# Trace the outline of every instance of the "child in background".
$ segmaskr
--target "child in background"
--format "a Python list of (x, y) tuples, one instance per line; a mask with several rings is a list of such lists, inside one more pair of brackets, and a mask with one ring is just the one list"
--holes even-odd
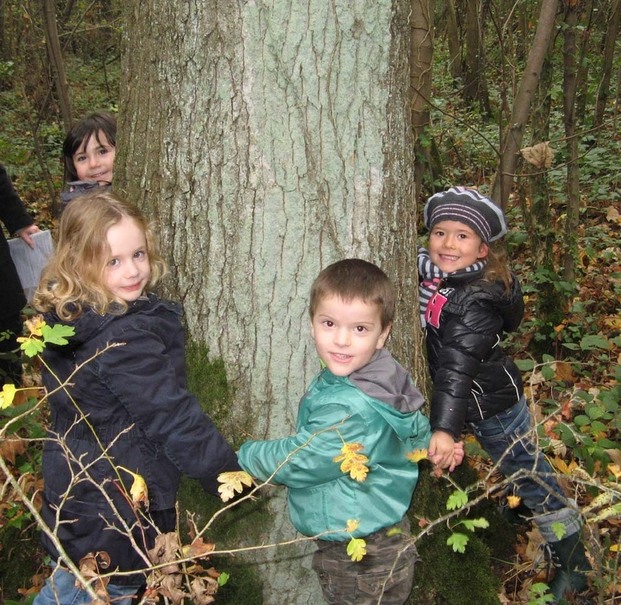
[[(23, 322), (21, 313), (27, 302), (20, 279), (10, 253), (9, 245), (3, 230), (0, 227), (0, 386), (6, 382), (21, 386), (22, 378), (22, 365), (18, 355), (19, 349), (17, 339), (22, 333)], [(27, 211), (21, 199), (15, 190), (11, 179), (4, 166), (0, 163), (0, 220), (9, 234), (15, 234), (23, 239), (30, 247), (34, 248), (33, 234), (41, 231)]]
[[(420, 279), (421, 318), (426, 330), (428, 360), (434, 386), (430, 409), (432, 435), (428, 451), (441, 465), (452, 458), (454, 441), (459, 439), (465, 425), (469, 425), (483, 449), (487, 452), (505, 476), (522, 473), (514, 483), (515, 492), (533, 513), (533, 520), (550, 546), (557, 572), (549, 587), (557, 600), (573, 590), (582, 592), (587, 586), (586, 573), (590, 568), (581, 538), (581, 516), (574, 502), (565, 497), (544, 454), (539, 450), (533, 434), (532, 419), (524, 395), (520, 371), (500, 346), (503, 333), (517, 329), (523, 316), (523, 301), (519, 282), (491, 247), (490, 243), (501, 238), (507, 231), (504, 215), (492, 200), (471, 189), (454, 187), (429, 198), (424, 209), (425, 226), (430, 230), (428, 250), (419, 247), (418, 264)], [(554, 531), (560, 524), (565, 528), (560, 540)]]
[[(107, 554), (110, 572), (130, 572), (148, 568), (147, 551), (152, 548), (156, 533), (175, 531), (175, 504), (181, 473), (197, 479), (208, 493), (218, 496), (217, 476), (222, 472), (239, 470), (235, 454), (186, 387), (184, 337), (179, 306), (149, 293), (167, 270), (155, 244), (153, 232), (139, 211), (110, 192), (99, 191), (73, 200), (61, 215), (56, 251), (45, 270), (34, 300), (34, 307), (43, 313), (47, 325), (71, 325), (76, 332), (65, 346), (48, 346), (43, 353), (43, 381), (49, 395), (51, 428), (43, 452), (44, 499), (41, 514), (76, 567), (87, 553)], [(42, 542), (57, 565), (35, 601), (35, 605), (87, 603), (91, 600), (64, 564), (54, 542), (44, 533)], [(114, 603), (127, 605), (146, 580), (143, 573), (112, 576), (107, 590)], [(143, 507), (131, 507), (133, 474), (141, 475), (148, 487), (148, 502)]]
[[(393, 322), (395, 298), (392, 284), (383, 271), (371, 263), (357, 259), (348, 259), (333, 264), (322, 271), (313, 283), (310, 298), (311, 331), (317, 352), (325, 367), (311, 383), (300, 403), (296, 434), (282, 439), (245, 442), (237, 453), (243, 469), (263, 482), (273, 475), (273, 482), (288, 487), (289, 512), (293, 525), (305, 536), (319, 536), (318, 549), (313, 558), (313, 567), (318, 574), (325, 600), (332, 604), (370, 605), (378, 603), (402, 604), (406, 601), (412, 587), (416, 549), (410, 538), (407, 513), (418, 478), (418, 466), (406, 457), (416, 448), (426, 448), (429, 436), (429, 423), (419, 410), (425, 401), (408, 374), (384, 348)], [(335, 461), (346, 444), (360, 444), (370, 470), (364, 481), (356, 480)], [(353, 562), (345, 549), (351, 536), (365, 538), (367, 553), (361, 561)], [(454, 467), (464, 457), (461, 443), (446, 458), (446, 466)], [(358, 520), (358, 527), (347, 532), (348, 520)]]
[(108, 112), (95, 112), (88, 115), (75, 124), (66, 136), (63, 145), (63, 157), (65, 172), (65, 180), (68, 190), (61, 193), (61, 199), (63, 206), (76, 197), (84, 194), (99, 186), (108, 187), (112, 184), (115, 155), (116, 137), (116, 118)]

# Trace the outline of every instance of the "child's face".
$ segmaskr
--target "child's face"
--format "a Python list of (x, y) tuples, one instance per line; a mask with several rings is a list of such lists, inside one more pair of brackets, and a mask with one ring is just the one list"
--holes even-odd
[(378, 305), (373, 303), (369, 304), (360, 299), (345, 301), (335, 295), (323, 298), (318, 304), (311, 322), (311, 333), (314, 340), (317, 352), (330, 371), (337, 376), (347, 376), (366, 365), (377, 350), (382, 348), (390, 331), (390, 325), (382, 330), (380, 309)]
[(489, 250), (488, 245), (467, 225), (458, 221), (446, 220), (438, 223), (431, 229), (429, 240), (429, 252), (430, 260), (444, 272), (451, 273), (469, 266), (477, 261), (487, 257)]
[(100, 183), (111, 183), (113, 176), (113, 166), (115, 158), (115, 147), (109, 144), (108, 139), (102, 130), (92, 134), (85, 145), (82, 144), (76, 153), (72, 157), (78, 179), (85, 181), (97, 181)]
[(105, 269), (105, 284), (116, 296), (127, 302), (133, 302), (141, 296), (149, 280), (151, 271), (144, 231), (132, 218), (124, 217), (121, 221), (110, 228), (107, 233), (107, 239), (110, 249), (110, 254)]

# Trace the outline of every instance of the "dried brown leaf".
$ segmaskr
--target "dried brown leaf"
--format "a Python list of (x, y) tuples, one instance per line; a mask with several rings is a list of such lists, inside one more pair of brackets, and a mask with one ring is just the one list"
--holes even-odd
[(548, 169), (551, 167), (554, 155), (554, 152), (548, 141), (547, 142), (539, 143), (531, 147), (526, 147), (520, 150), (521, 154), (527, 162), (539, 169)]
[(163, 534), (156, 536), (154, 547), (147, 552), (150, 560), (155, 566), (164, 563), (172, 563), (165, 566), (159, 569), (162, 574), (176, 574), (179, 570), (179, 566), (173, 561), (176, 561), (180, 547), (177, 534), (174, 532), (170, 532)]

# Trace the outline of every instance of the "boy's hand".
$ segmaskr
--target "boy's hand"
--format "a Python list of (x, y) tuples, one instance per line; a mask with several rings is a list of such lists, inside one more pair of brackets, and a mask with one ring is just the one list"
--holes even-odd
[[(433, 464), (439, 468), (453, 470), (458, 463), (455, 460), (455, 442), (451, 434), (443, 431), (437, 431), (432, 434), (428, 450), (428, 457)], [(461, 448), (462, 460), (463, 458), (463, 442)]]

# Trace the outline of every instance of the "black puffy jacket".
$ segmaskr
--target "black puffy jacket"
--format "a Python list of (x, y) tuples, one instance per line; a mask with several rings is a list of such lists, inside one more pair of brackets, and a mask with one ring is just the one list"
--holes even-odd
[[(99, 315), (89, 310), (73, 322), (61, 322), (53, 313), (45, 316), (47, 324), (65, 323), (73, 326), (76, 332), (67, 345), (47, 348), (42, 355), (47, 367), (42, 376), (49, 395), (51, 425), (43, 456), (44, 495), (42, 517), (57, 533), (62, 545), (76, 565), (87, 553), (105, 551), (111, 559), (108, 570), (133, 571), (146, 567), (145, 562), (131, 543), (119, 518), (130, 528), (136, 544), (143, 553), (153, 546), (154, 524), (164, 533), (175, 529), (174, 509), (180, 477), (185, 474), (198, 480), (209, 493), (217, 494), (217, 475), (224, 471), (239, 470), (236, 455), (186, 387), (184, 338), (178, 305), (150, 296), (132, 303), (124, 315)], [(140, 475), (147, 484), (149, 505), (136, 513), (128, 503), (128, 494), (133, 482), (132, 473)], [(114, 577), (114, 584), (140, 586), (144, 579), (141, 574)], [(44, 534), (43, 544), (55, 559), (58, 555), (54, 543)], [(58, 384), (68, 381), (68, 387), (58, 390)]]
[(430, 417), (432, 431), (443, 430), (459, 438), (465, 424), (488, 418), (514, 405), (523, 394), (523, 385), (520, 371), (501, 347), (502, 333), (514, 331), (519, 325), (524, 311), (523, 298), (518, 280), (514, 275), (511, 293), (506, 294), (503, 283), (484, 281), (480, 272), (447, 277), (440, 285), (429, 305), (435, 305), (433, 315), (426, 328), (428, 361), (433, 382)]

